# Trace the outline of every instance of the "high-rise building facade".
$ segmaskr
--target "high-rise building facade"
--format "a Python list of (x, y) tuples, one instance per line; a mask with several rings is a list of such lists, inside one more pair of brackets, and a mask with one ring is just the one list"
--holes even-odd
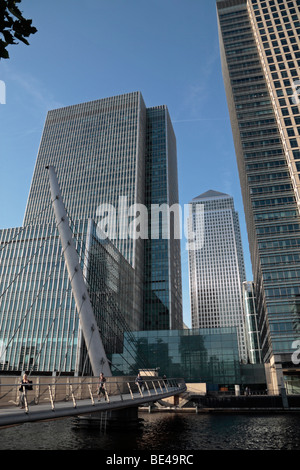
[[(174, 230), (163, 232), (166, 227), (174, 228), (171, 217), (171, 213), (162, 211), (160, 217), (160, 223), (156, 234), (151, 230), (151, 235), (145, 241), (144, 301), (144, 330), (182, 329), (181, 269), (180, 240), (176, 238)], [(147, 117), (145, 175), (145, 204), (147, 208), (149, 217), (149, 228), (153, 229), (153, 224), (157, 224), (158, 220), (153, 221), (151, 215), (157, 212), (157, 208), (171, 208), (177, 205), (179, 200), (178, 187), (176, 140), (168, 111), (165, 106), (147, 109)]]
[(248, 354), (249, 362), (252, 364), (261, 363), (262, 361), (261, 355), (260, 336), (260, 332), (258, 322), (254, 285), (253, 281), (245, 281), (243, 284), (243, 289), (245, 309), (245, 321), (246, 335)]
[[(45, 166), (49, 164), (55, 166), (68, 212), (73, 220), (91, 218), (97, 222), (107, 207), (107, 214), (104, 218), (107, 224), (107, 235), (131, 265), (135, 268), (137, 291), (136, 307), (142, 314), (139, 329), (182, 328), (180, 241), (174, 237), (154, 239), (151, 236), (151, 206), (165, 204), (169, 206), (178, 203), (178, 188), (176, 140), (167, 107), (163, 105), (147, 109), (140, 92), (136, 92), (50, 111), (47, 116), (31, 187), (25, 215), (24, 224), (33, 219), (40, 222), (52, 220), (53, 216), (50, 200), (49, 188)], [(139, 204), (143, 204), (147, 208), (149, 217), (149, 227), (146, 238), (128, 236), (129, 210)], [(167, 220), (162, 220), (160, 224), (166, 224)]]
[(121, 203), (127, 208), (144, 201), (145, 172), (144, 168), (146, 136), (146, 109), (141, 93), (131, 93), (53, 110), (48, 112), (41, 140), (24, 219), (24, 226), (33, 220), (37, 223), (48, 222), (54, 220), (49, 189), (48, 174), (45, 170), (46, 165), (54, 165), (68, 213), (72, 220), (92, 219), (97, 222), (107, 206), (107, 233), (128, 262), (134, 267), (143, 256), (142, 242), (122, 234), (123, 225), (115, 226), (115, 212), (108, 210), (114, 208), (117, 212)]
[[(47, 223), (0, 230), (0, 343), (5, 350), (0, 359), (0, 371), (11, 371), (65, 372), (77, 374), (89, 373), (89, 362), (85, 343), (80, 326), (79, 316), (72, 291), (61, 244), (55, 223)], [(87, 283), (95, 317), (101, 333), (101, 337), (107, 354), (122, 350), (123, 332), (135, 328), (138, 314), (135, 310), (134, 301), (134, 270), (109, 240), (98, 240), (95, 223), (91, 220), (78, 221), (73, 228), (77, 251), (84, 277)]]
[[(9, 345), (3, 370), (26, 370), (33, 362), (38, 346), (45, 342), (44, 362), (39, 360), (36, 371), (60, 370), (70, 328), (72, 332), (72, 346), (68, 349), (71, 359), (63, 365), (63, 370), (81, 371), (83, 345), (74, 302), (71, 296), (66, 307), (58, 316), (54, 313), (63, 302), (63, 291), (67, 286), (67, 273), (63, 267), (62, 254), (55, 226), (46, 166), (51, 165), (55, 168), (67, 212), (76, 237), (78, 250), (100, 330), (111, 340), (118, 328), (113, 329), (114, 315), (123, 316), (123, 322), (130, 330), (182, 328), (180, 241), (173, 238), (151, 240), (151, 229), (142, 231), (151, 219), (151, 204), (178, 204), (177, 158), (176, 141), (167, 107), (146, 108), (140, 91), (49, 111), (46, 119), (27, 203), (23, 227), (0, 231), (1, 290), (0, 295), (0, 341)], [(33, 267), (21, 277), (18, 273), (27, 262), (27, 256), (32, 256)], [(42, 289), (46, 271), (53, 269), (50, 287)], [(115, 350), (107, 340), (109, 352), (119, 351), (120, 337), (119, 332)], [(31, 308), (31, 302), (39, 295), (40, 301), (34, 300), (38, 310)], [(148, 217), (140, 217), (141, 206), (145, 208)], [(51, 334), (45, 332), (52, 321), (54, 326)], [(49, 334), (56, 338), (51, 343)], [(13, 334), (16, 341), (9, 342)], [(10, 237), (15, 237), (14, 242), (10, 242)], [(17, 280), (13, 286), (14, 275)]]
[(189, 250), (189, 269), (192, 328), (218, 328), (235, 326), (237, 330), (240, 358), (242, 362), (247, 362), (247, 345), (245, 335), (245, 330), (242, 286), (245, 279), (245, 268), (238, 215), (234, 207), (233, 198), (226, 194), (210, 190), (191, 200), (190, 205), (191, 209), (189, 225), (189, 240), (195, 240), (195, 246)]
[(300, 58), (300, 27), (299, 0), (219, 0), (217, 4), (222, 67), (236, 153), (247, 226), (261, 338), (262, 360), (269, 364), (272, 384), (276, 388), (284, 375), (291, 374), (295, 367), (291, 360), (296, 333), (296, 326), (299, 322), (300, 228), (299, 203), (300, 171), (300, 110), (298, 95)]

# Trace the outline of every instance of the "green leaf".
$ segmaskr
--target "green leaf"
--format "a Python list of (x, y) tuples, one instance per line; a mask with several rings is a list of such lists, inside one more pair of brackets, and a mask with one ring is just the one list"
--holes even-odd
[(9, 57), (8, 51), (6, 49), (6, 43), (4, 43), (0, 38), (0, 58), (8, 59)]
[(0, 0), (0, 37), (3, 36), (4, 42), (1, 38), (0, 47), (0, 58), (9, 58), (9, 55), (6, 49), (8, 45), (17, 44), (16, 39), (27, 45), (30, 45), (26, 38), (37, 32), (36, 28), (32, 26), (32, 20), (23, 17), (22, 13), (16, 5), (22, 2), (19, 0)]
[(5, 40), (7, 44), (13, 44), (15, 43), (14, 39), (12, 35), (9, 31), (5, 30), (2, 32)]

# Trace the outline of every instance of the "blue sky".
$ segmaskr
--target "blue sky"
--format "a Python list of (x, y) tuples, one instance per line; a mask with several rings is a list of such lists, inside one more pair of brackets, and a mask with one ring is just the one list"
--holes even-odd
[[(1, 161), (0, 184), (0, 228), (16, 227), (22, 225), (31, 180), (47, 111), (56, 108), (134, 91), (141, 91), (147, 107), (166, 104), (173, 122), (177, 143), (180, 205), (188, 204), (193, 198), (210, 189), (231, 194), (240, 218), (247, 278), (252, 280), (252, 274), (240, 186), (221, 69), (215, 0), (85, 0), (43, 0), (22, 0), (20, 8), (26, 18), (31, 18), (38, 32), (29, 39), (30, 47), (21, 43), (9, 48), (10, 60), (0, 60), (0, 79), (6, 84), (6, 105), (0, 105), (0, 157)], [(187, 253), (182, 242), (182, 264), (184, 320), (191, 327)]]

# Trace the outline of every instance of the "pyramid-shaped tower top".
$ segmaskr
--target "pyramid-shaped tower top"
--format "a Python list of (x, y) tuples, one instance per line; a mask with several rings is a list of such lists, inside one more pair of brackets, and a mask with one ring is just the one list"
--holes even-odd
[(224, 198), (224, 197), (228, 198), (232, 197), (227, 194), (212, 190), (208, 190), (192, 200), (192, 202), (197, 201), (202, 199), (211, 198)]

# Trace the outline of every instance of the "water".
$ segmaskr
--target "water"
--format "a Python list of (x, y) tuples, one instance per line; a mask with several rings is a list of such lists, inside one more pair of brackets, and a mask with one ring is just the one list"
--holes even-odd
[(60, 420), (26, 424), (0, 430), (0, 450), (92, 450), (113, 451), (145, 451), (152, 452), (160, 451), (173, 453), (201, 450), (300, 450), (300, 414), (212, 414), (166, 413), (142, 413), (138, 416), (143, 419), (140, 429), (108, 432), (105, 433), (99, 429), (79, 429), (75, 427), (73, 418)]

